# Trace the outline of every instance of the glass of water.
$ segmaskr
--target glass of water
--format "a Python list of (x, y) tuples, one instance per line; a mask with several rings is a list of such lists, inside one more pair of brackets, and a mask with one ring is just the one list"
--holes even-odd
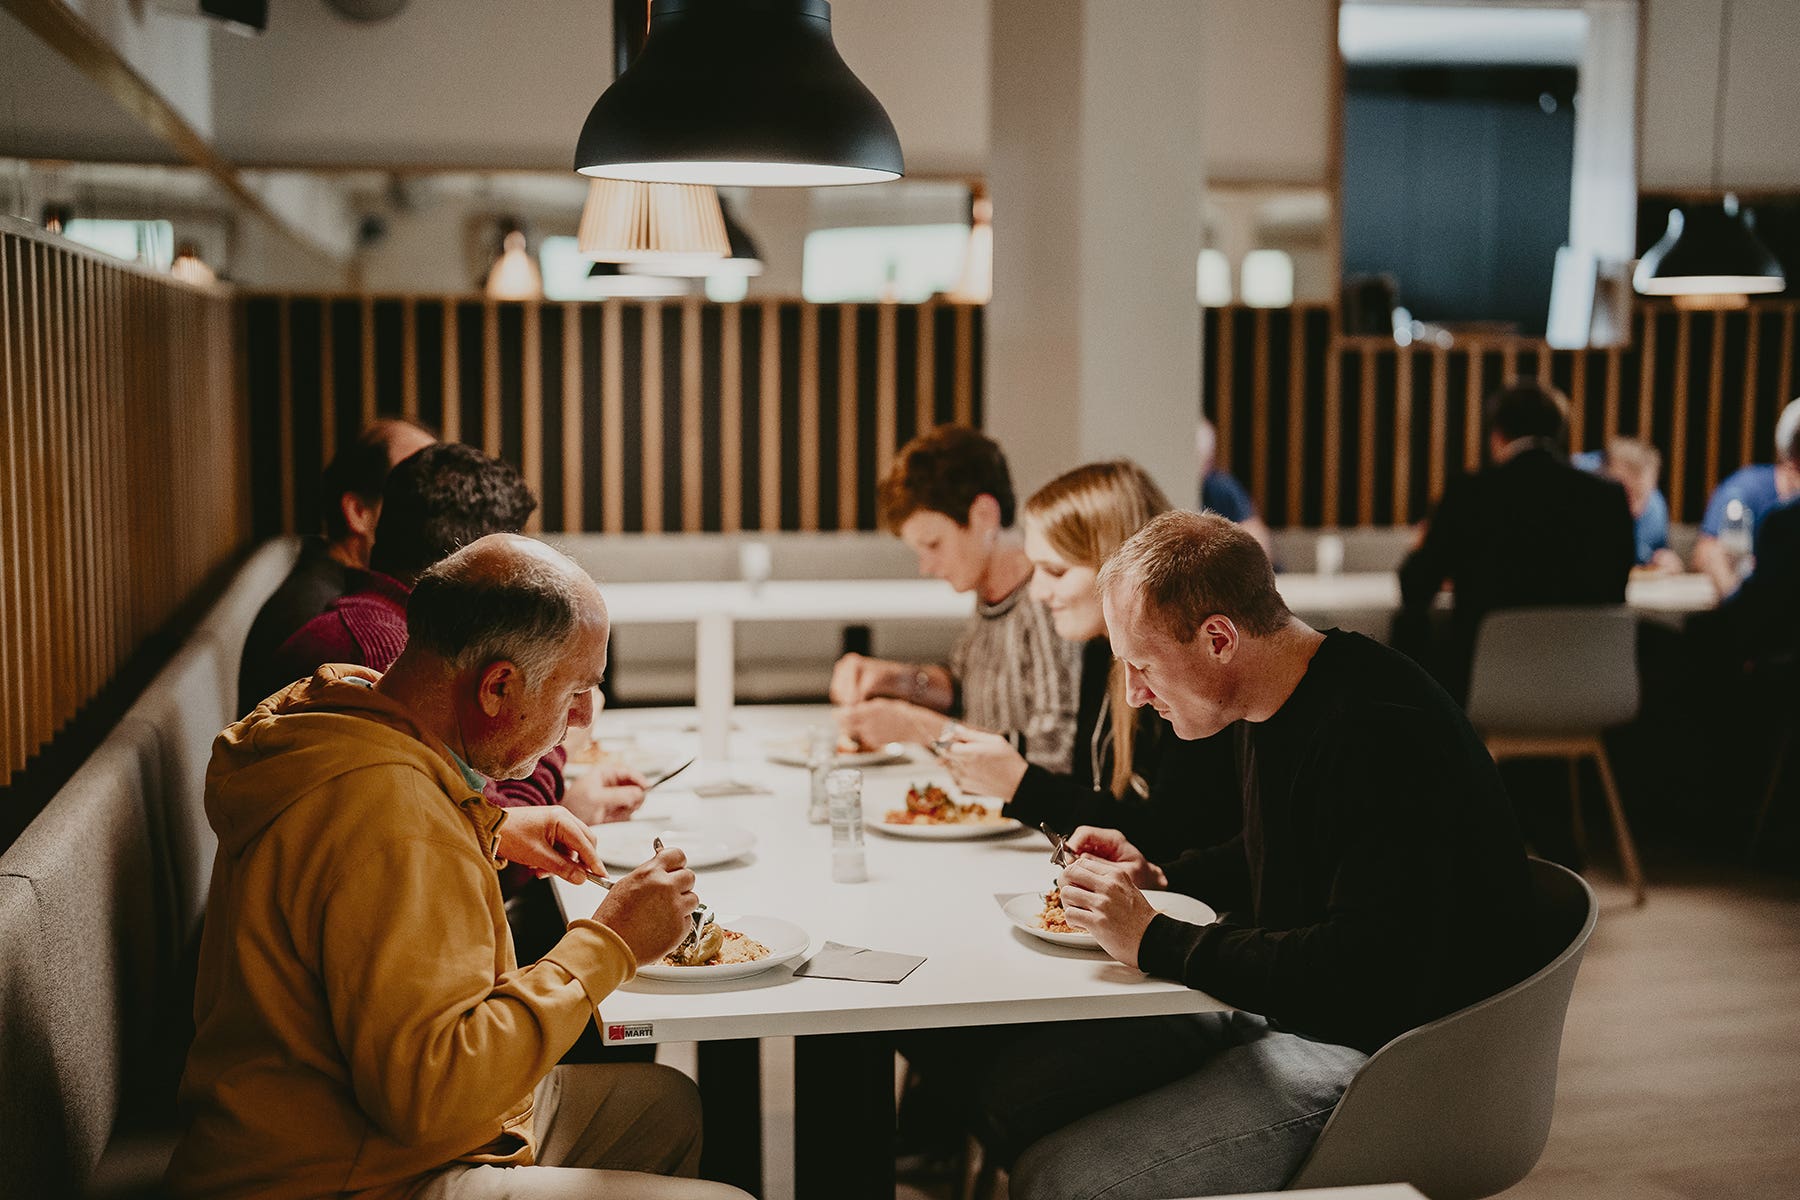
[(856, 769), (840, 768), (831, 771), (827, 779), (832, 840), (832, 878), (834, 882), (851, 883), (867, 881), (867, 871), (863, 845), (862, 772)]

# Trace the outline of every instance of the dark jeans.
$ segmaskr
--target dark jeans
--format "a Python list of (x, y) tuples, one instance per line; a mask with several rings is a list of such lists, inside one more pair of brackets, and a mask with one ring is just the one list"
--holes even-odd
[(1011, 1194), (1023, 1200), (1081, 1200), (1252, 1192), (1277, 1189), (1297, 1170), (1338, 1099), (1367, 1056), (1351, 1048), (1315, 1042), (1275, 1029), (1253, 1013), (1229, 1012), (1194, 1016), (985, 1028), (919, 1035), (902, 1046), (922, 1072), (943, 1082), (992, 1158), (1012, 1168)]

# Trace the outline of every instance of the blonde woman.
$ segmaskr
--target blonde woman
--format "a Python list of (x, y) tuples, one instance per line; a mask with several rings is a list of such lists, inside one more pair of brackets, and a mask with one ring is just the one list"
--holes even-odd
[(1231, 769), (1226, 751), (1203, 742), (1181, 742), (1152, 709), (1133, 710), (1126, 702), (1123, 667), (1113, 661), (1095, 581), (1099, 569), (1118, 546), (1170, 506), (1162, 491), (1138, 464), (1122, 459), (1076, 467), (1038, 490), (1023, 506), (1024, 549), (1033, 566), (1031, 597), (1049, 611), (1057, 636), (1082, 646), (1072, 767), (1066, 774), (1028, 763), (1004, 737), (958, 726), (942, 758), (961, 789), (1006, 800), (1003, 813), (1035, 826), (1041, 823), (1066, 835), (1081, 824), (1117, 828), (1135, 843), (1173, 853), (1230, 839), (1237, 832), (1237, 807), (1196, 803), (1201, 794), (1236, 795), (1207, 778)]

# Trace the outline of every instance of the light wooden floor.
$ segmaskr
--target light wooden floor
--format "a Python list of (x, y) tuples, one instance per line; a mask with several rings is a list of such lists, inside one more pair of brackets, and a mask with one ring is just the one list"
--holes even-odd
[(1555, 1117), (1548, 1146), (1534, 1174), (1504, 1194), (1507, 1200), (1762, 1200), (1789, 1200), (1800, 1195), (1800, 881), (1731, 867), (1658, 864), (1654, 858), (1645, 866), (1651, 889), (1646, 907), (1633, 910), (1623, 887), (1591, 875), (1602, 900), (1601, 917), (1577, 980), (1565, 1028)]
[[(1644, 909), (1633, 909), (1624, 886), (1601, 870), (1590, 871), (1603, 910), (1579, 974), (1565, 1029), (1555, 1117), (1548, 1147), (1534, 1173), (1504, 1196), (1506, 1200), (1788, 1200), (1800, 1197), (1800, 880), (1730, 866), (1681, 864), (1653, 854), (1645, 864), (1651, 893)], [(902, 1185), (901, 1200), (948, 1196), (948, 1188), (918, 1190)]]

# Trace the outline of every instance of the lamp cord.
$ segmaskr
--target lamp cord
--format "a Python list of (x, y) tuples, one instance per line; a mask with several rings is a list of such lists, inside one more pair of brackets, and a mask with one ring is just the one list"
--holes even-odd
[(1731, 22), (1732, 0), (1722, 0), (1722, 11), (1718, 63), (1718, 79), (1716, 91), (1714, 120), (1715, 128), (1713, 151), (1713, 190), (1722, 190), (1723, 149), (1725, 130), (1725, 109), (1728, 73), (1729, 42)]

